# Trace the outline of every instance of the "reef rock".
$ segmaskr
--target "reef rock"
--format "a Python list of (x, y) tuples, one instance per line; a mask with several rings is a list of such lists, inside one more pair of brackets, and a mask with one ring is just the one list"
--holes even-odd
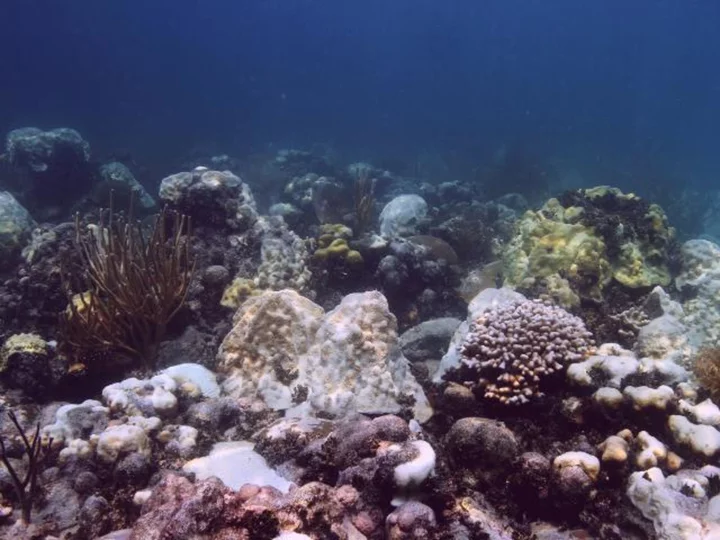
[(327, 416), (342, 417), (355, 412), (368, 413), (395, 413), (406, 407), (411, 407), (416, 418), (421, 421), (428, 420), (432, 413), (422, 389), (409, 371), (409, 362), (402, 354), (398, 344), (396, 319), (389, 311), (386, 299), (377, 291), (347, 295), (336, 308), (327, 313), (319, 306), (290, 289), (249, 298), (234, 316), (234, 327), (224, 340), (218, 353), (219, 369), (227, 375), (222, 388), (233, 397), (260, 397), (273, 409), (286, 411), (287, 416)]
[(4, 268), (11, 264), (30, 238), (32, 230), (36, 225), (29, 213), (9, 192), (0, 191), (0, 269)]
[(195, 223), (214, 227), (227, 228), (235, 232), (243, 232), (249, 229), (258, 217), (253, 195), (248, 185), (230, 171), (221, 171), (211, 170), (205, 167), (197, 167), (193, 171), (174, 174), (163, 179), (159, 189), (159, 197), (163, 201), (191, 217)]
[(134, 200), (138, 202), (141, 208), (145, 210), (151, 210), (157, 206), (153, 198), (137, 180), (129, 168), (122, 163), (118, 162), (111, 162), (101, 166), (99, 170), (101, 181), (99, 188), (104, 192), (111, 190), (132, 196)]
[(400, 344), (403, 354), (412, 362), (438, 363), (451, 340), (455, 332), (462, 322), (458, 319), (446, 317), (425, 321), (409, 329), (400, 336)]
[(380, 232), (382, 236), (386, 237), (409, 236), (419, 233), (418, 228), (427, 219), (428, 208), (427, 204), (423, 198), (418, 195), (408, 194), (410, 195), (401, 195), (391, 200), (383, 209), (379, 217), (380, 223)]
[(90, 146), (76, 130), (68, 128), (58, 128), (46, 131), (32, 127), (14, 129), (7, 135), (6, 144), (6, 149), (9, 161), (14, 165), (27, 167), (36, 172), (43, 172), (64, 167), (64, 163), (75, 162), (87, 162), (90, 157)]
[(170, 538), (203, 538), (209, 540), (218, 540), (232, 538), (381, 538), (384, 524), (382, 511), (368, 502), (351, 486), (332, 487), (318, 482), (311, 482), (284, 495), (274, 488), (247, 484), (237, 491), (233, 491), (212, 478), (194, 483), (181, 476), (170, 474), (160, 481), (143, 507), (142, 514), (129, 535), (130, 540), (158, 540)]

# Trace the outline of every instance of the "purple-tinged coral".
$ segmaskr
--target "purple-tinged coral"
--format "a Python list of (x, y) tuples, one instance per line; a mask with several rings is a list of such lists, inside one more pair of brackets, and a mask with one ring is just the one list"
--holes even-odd
[(582, 360), (591, 351), (593, 341), (582, 320), (559, 307), (535, 300), (527, 300), (487, 310), (472, 324), (461, 348), (463, 364), (476, 372), (478, 376), (477, 382), (484, 398), (496, 400), (503, 404), (517, 405), (526, 403), (543, 395), (540, 388), (543, 380), (566, 368), (568, 364)]

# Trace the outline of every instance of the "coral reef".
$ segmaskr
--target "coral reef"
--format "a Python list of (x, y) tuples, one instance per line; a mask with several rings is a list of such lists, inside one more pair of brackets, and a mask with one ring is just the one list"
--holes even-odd
[[(16, 227), (0, 239), (4, 267), (0, 290), (0, 408), (15, 411), (17, 422), (0, 422), (4, 467), (0, 466), (0, 537), (127, 540), (133, 538), (402, 539), (511, 538), (712, 538), (717, 534), (720, 437), (715, 345), (719, 335), (720, 247), (693, 239), (677, 250), (673, 231), (659, 207), (607, 186), (565, 193), (534, 212), (525, 197), (547, 197), (549, 170), (521, 156), (501, 155), (494, 167), (477, 169), (470, 180), (418, 177), (419, 165), (395, 163), (405, 177), (364, 162), (347, 165), (301, 150), (239, 158), (199, 149), (161, 183), (159, 200), (170, 208), (137, 224), (131, 215), (108, 224), (96, 207), (113, 188), (116, 201), (134, 195), (134, 209), (152, 211), (152, 198), (139, 187), (148, 170), (130, 159), (90, 164), (78, 140), (68, 146), (67, 163), (59, 162), (60, 140), (32, 131), (37, 156), (22, 163), (19, 145), (5, 161), (8, 167), (24, 167), (29, 186), (65, 189), (69, 171), (78, 171), (92, 189), (67, 189), (79, 221), (36, 225), (25, 211), (7, 218)], [(18, 182), (6, 188), (41, 221), (64, 214), (70, 204), (53, 211), (50, 199), (37, 205)], [(44, 457), (30, 467), (17, 426), (39, 426), (37, 445)], [(144, 350), (148, 364), (128, 363), (119, 343)], [(11, 469), (19, 478), (36, 477), (38, 492), (17, 493)], [(162, 297), (171, 300), (160, 316), (129, 318), (127, 310), (148, 315)], [(502, 194), (506, 188), (537, 181), (533, 190)], [(68, 277), (81, 278), (90, 270), (90, 279), (67, 291)], [(62, 329), (77, 323), (69, 341)]]
[(323, 224), (320, 228), (320, 235), (317, 242), (318, 246), (313, 255), (313, 259), (318, 262), (339, 261), (351, 266), (360, 265), (364, 262), (360, 251), (351, 249), (347, 242), (352, 238), (353, 233), (351, 229), (341, 224)]
[(416, 324), (421, 320), (439, 314), (451, 316), (458, 314), (462, 303), (451, 289), (458, 282), (458, 272), (447, 259), (452, 259), (452, 250), (430, 248), (421, 240), (406, 239), (399, 239), (389, 242), (384, 250), (386, 254), (378, 261), (375, 273), (375, 279), (395, 312), (400, 314), (401, 326), (405, 327)]
[(81, 197), (90, 190), (95, 180), (95, 172), (94, 165), (90, 163), (90, 146), (76, 130), (69, 128), (58, 128), (45, 131), (33, 127), (14, 129), (7, 134), (5, 147), (7, 160), (15, 169), (26, 173), (27, 181), (20, 185), (9, 185), (10, 189), (16, 190), (15, 194), (33, 214), (40, 221), (63, 214)]
[[(107, 224), (102, 220), (91, 228), (89, 234), (82, 235), (80, 221), (75, 222), (85, 273), (84, 287), (71, 298), (62, 320), (63, 345), (81, 361), (85, 361), (98, 351), (112, 351), (125, 354), (147, 366), (153, 366), (160, 341), (164, 338), (168, 325), (184, 305), (194, 268), (186, 232), (186, 217), (176, 213), (173, 217), (164, 210), (157, 216), (149, 236), (145, 238), (141, 225), (134, 222), (131, 215), (127, 220), (113, 216), (112, 207)], [(67, 290), (73, 290), (73, 279), (68, 276)]]
[(66, 223), (54, 227), (46, 226), (35, 229), (14, 270), (0, 285), (0, 337), (6, 337), (14, 333), (36, 333), (53, 339), (57, 334), (58, 314), (67, 306), (67, 295), (62, 286), (62, 274), (61, 267), (74, 270), (79, 267), (79, 256), (74, 242), (75, 232), (73, 224)]
[(716, 348), (704, 348), (699, 351), (694, 360), (693, 371), (699, 382), (702, 387), (709, 392), (714, 401), (720, 401), (720, 349)]
[(686, 298), (682, 305), (684, 315), (682, 319), (690, 328), (689, 338), (695, 346), (709, 345), (714, 346), (720, 338), (720, 268), (720, 246), (706, 240), (691, 240), (684, 243), (681, 249), (682, 255), (681, 270), (675, 281), (676, 287), (685, 293)]
[[(99, 181), (93, 190), (93, 199), (100, 205), (105, 205), (110, 199), (111, 193), (114, 200), (125, 207), (129, 207), (132, 202), (136, 201), (142, 211), (150, 211), (156, 208), (155, 200), (137, 180), (129, 168), (121, 162), (109, 162), (99, 167)], [(127, 203), (123, 205), (123, 199), (127, 199)]]
[(271, 218), (260, 217), (255, 226), (255, 234), (262, 238), (261, 249), (261, 257), (262, 261), (258, 269), (255, 283), (260, 289), (281, 290), (287, 288), (291, 288), (300, 292), (308, 292), (312, 275), (309, 265), (310, 256), (304, 241), (286, 226), (282, 218)]
[(0, 378), (11, 388), (20, 388), (28, 395), (38, 399), (43, 399), (58, 383), (66, 369), (65, 362), (57, 356), (53, 346), (36, 334), (15, 334), (8, 337), (0, 348)]
[(28, 167), (37, 172), (44, 172), (59, 166), (66, 162), (79, 161), (87, 162), (90, 157), (90, 146), (75, 129), (67, 128), (58, 128), (46, 131), (31, 127), (14, 130), (8, 133), (6, 140), (6, 149), (9, 161), (15, 165)]
[(247, 298), (261, 294), (262, 291), (257, 288), (253, 279), (236, 277), (224, 290), (220, 302), (221, 306), (236, 310)]
[[(480, 203), (470, 198), (464, 198), (445, 200), (444, 197), (439, 205), (439, 224), (430, 228), (430, 233), (448, 242), (464, 261), (471, 263), (487, 263), (498, 259), (502, 256), (505, 246), (514, 235), (517, 211), (502, 202), (505, 198), (497, 201)], [(519, 203), (519, 207), (525, 209), (527, 203)]]

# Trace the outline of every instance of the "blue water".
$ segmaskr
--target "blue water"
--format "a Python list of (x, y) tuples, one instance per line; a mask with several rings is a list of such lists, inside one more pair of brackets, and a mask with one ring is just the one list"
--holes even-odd
[(369, 159), (416, 163), (423, 155), (476, 167), (508, 148), (520, 147), (555, 163), (572, 177), (587, 183), (630, 184), (639, 177), (662, 183), (717, 184), (720, 140), (720, 2), (683, 0), (447, 0), (324, 1), (302, 0), (175, 0), (73, 1), (7, 0), (0, 9), (0, 132), (27, 125), (76, 127), (92, 145), (96, 156), (126, 148), (139, 161), (165, 175), (177, 161), (197, 147), (239, 156), (286, 147), (326, 146), (347, 159)]

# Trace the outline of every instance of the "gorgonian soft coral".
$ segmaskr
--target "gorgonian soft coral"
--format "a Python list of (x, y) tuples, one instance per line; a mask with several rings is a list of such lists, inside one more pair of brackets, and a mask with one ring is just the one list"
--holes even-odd
[[(120, 352), (151, 367), (154, 362), (158, 346), (165, 334), (168, 324), (184, 304), (194, 268), (194, 262), (190, 254), (188, 236), (188, 217), (164, 210), (157, 216), (149, 234), (131, 216), (126, 219), (114, 216), (111, 209), (107, 223), (102, 218), (98, 224), (90, 226), (88, 233), (81, 230), (80, 221), (76, 220), (77, 242), (83, 264), (82, 289), (71, 298), (67, 309), (62, 316), (63, 344), (70, 347), (80, 360), (105, 352)], [(66, 285), (71, 294), (74, 290), (71, 276), (66, 276)]]

